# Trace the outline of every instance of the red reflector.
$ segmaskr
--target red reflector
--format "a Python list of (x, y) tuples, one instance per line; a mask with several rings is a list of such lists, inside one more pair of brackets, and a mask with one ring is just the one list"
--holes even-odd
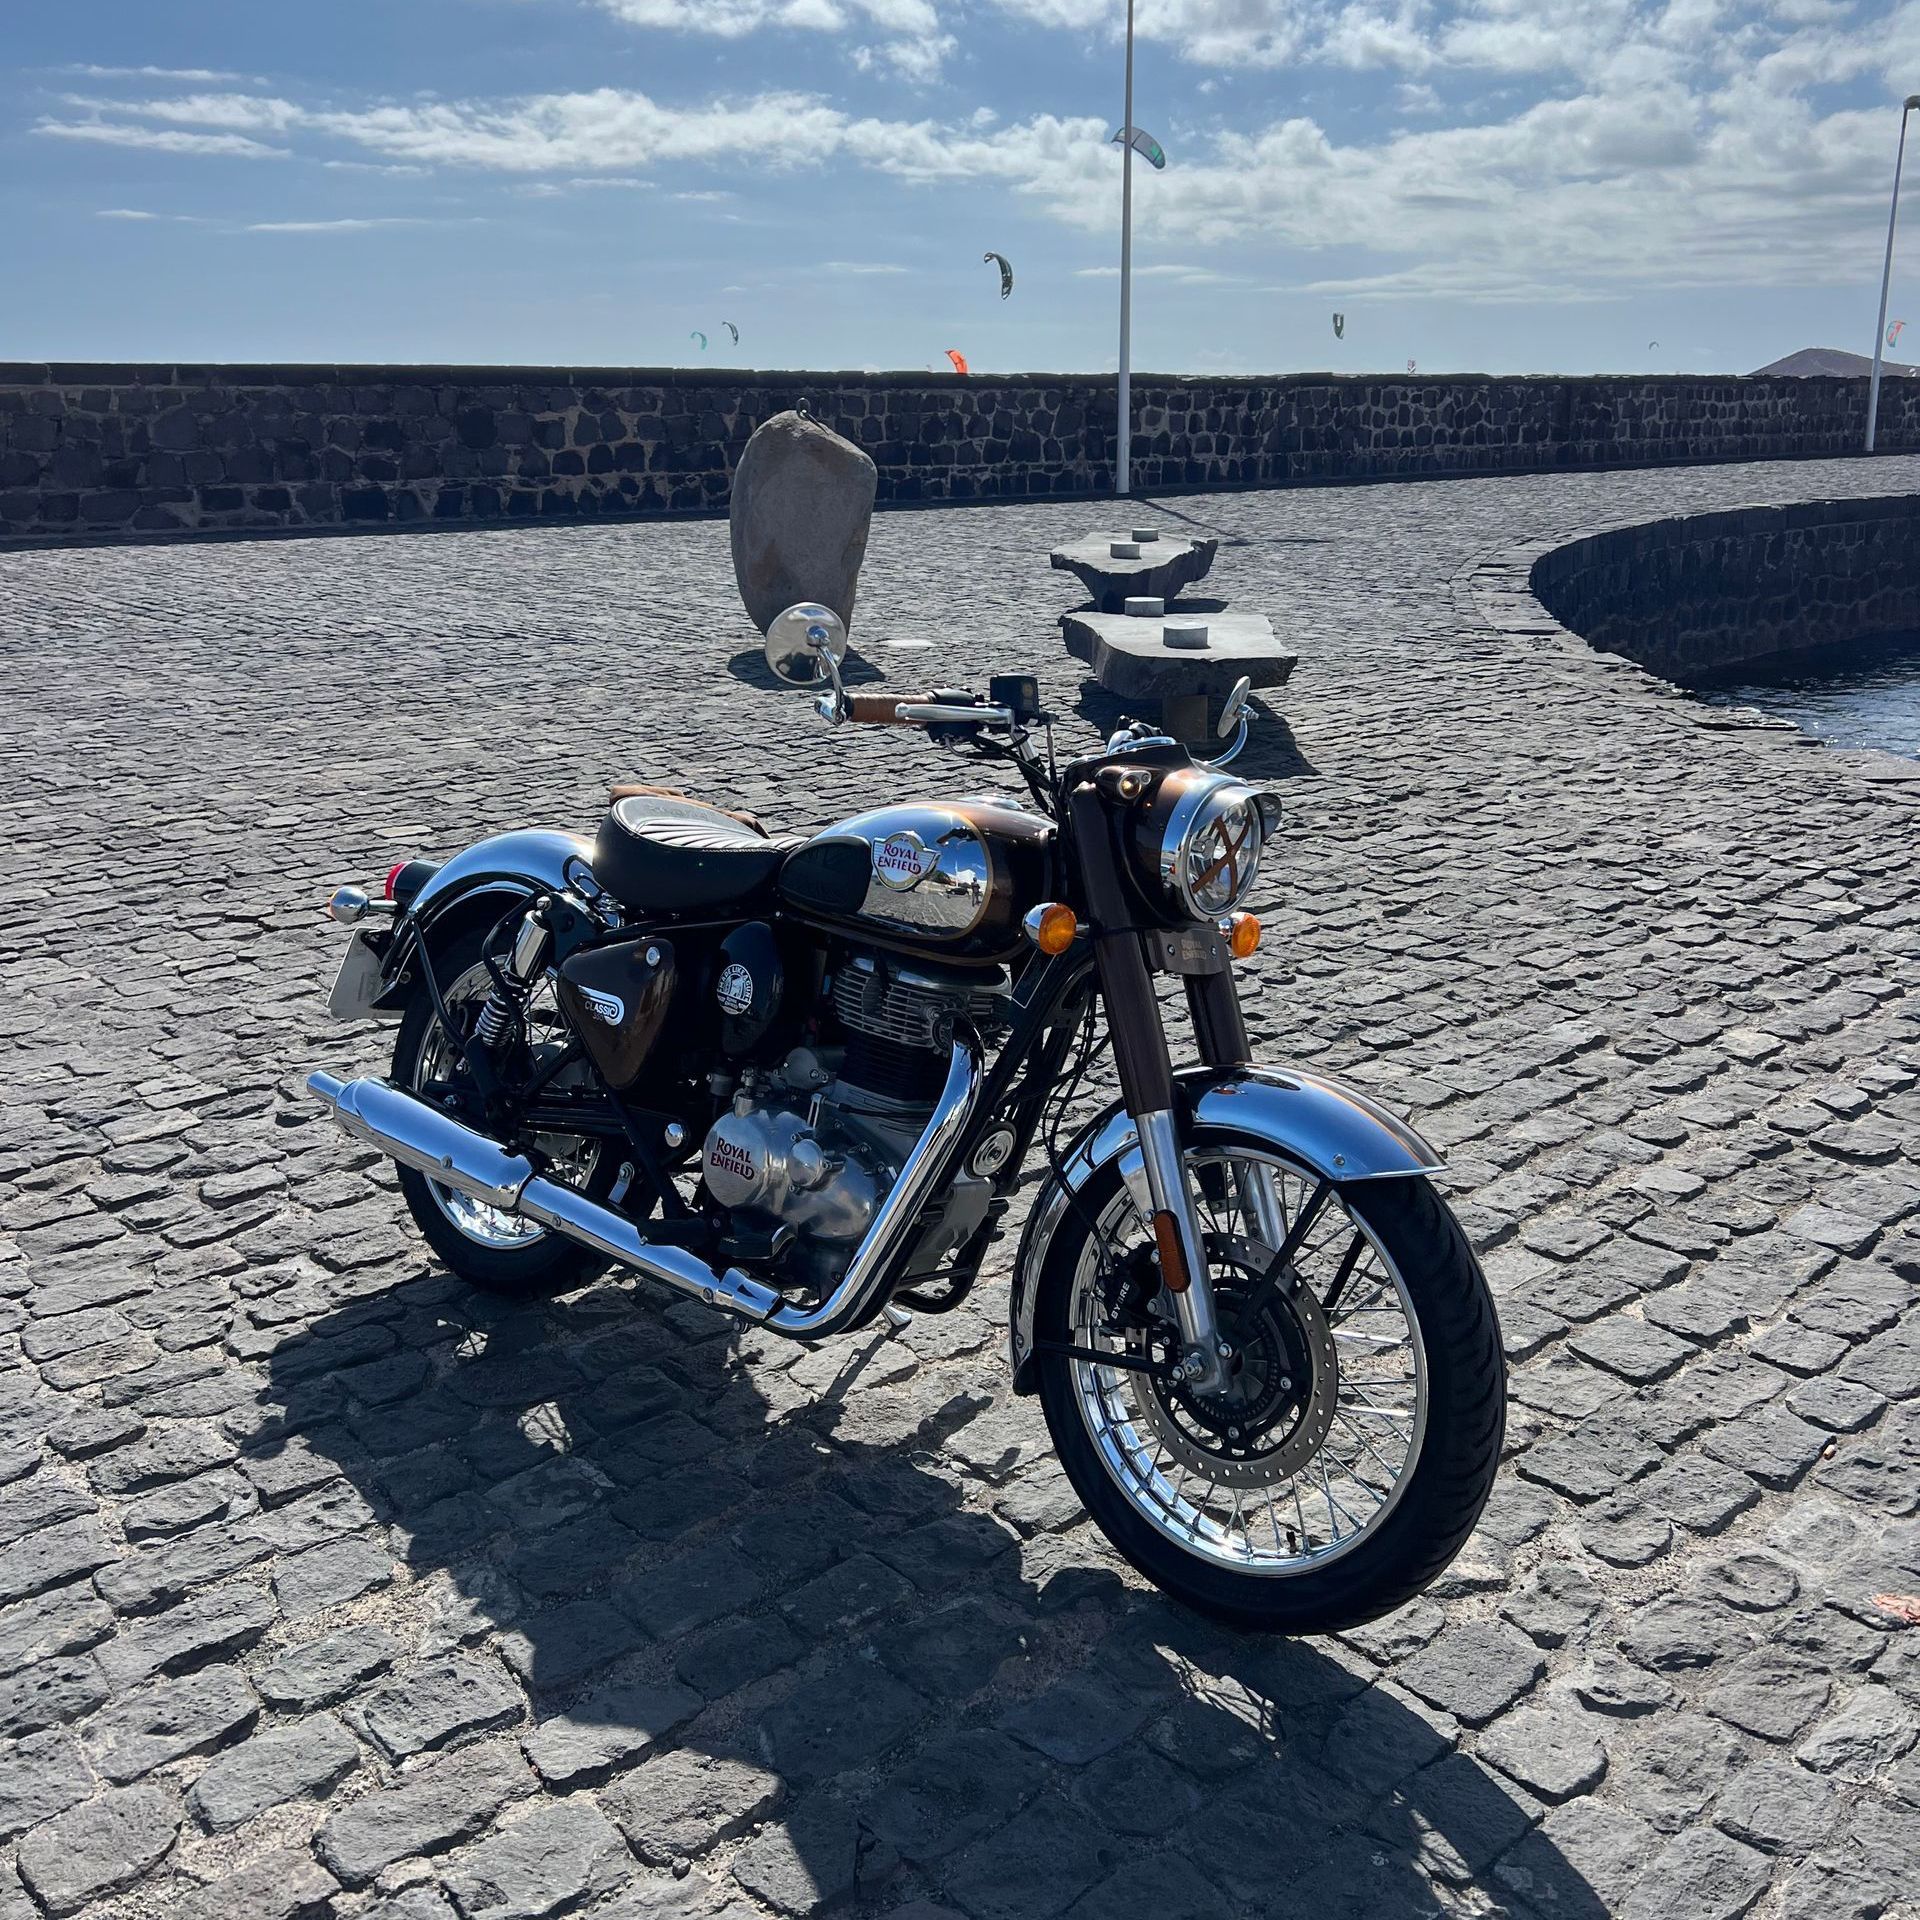
[(395, 886), (399, 876), (410, 862), (403, 860), (394, 864), (387, 872), (383, 890), (384, 897), (390, 900), (395, 897)]

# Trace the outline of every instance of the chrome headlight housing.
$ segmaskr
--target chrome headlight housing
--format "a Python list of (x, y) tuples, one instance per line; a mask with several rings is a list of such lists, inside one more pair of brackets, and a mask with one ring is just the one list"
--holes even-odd
[(1150, 864), (1152, 887), (1166, 907), (1183, 918), (1213, 922), (1234, 909), (1254, 886), (1264, 839), (1278, 818), (1278, 801), (1231, 776), (1194, 769), (1174, 774), (1164, 782), (1144, 821), (1140, 849)]

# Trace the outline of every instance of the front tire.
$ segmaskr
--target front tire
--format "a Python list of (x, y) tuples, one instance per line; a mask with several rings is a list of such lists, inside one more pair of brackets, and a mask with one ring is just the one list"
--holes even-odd
[[(508, 1298), (527, 1300), (547, 1298), (585, 1285), (606, 1268), (603, 1257), (536, 1223), (476, 1205), (404, 1165), (397, 1170), (401, 1189), (416, 1225), (445, 1265), (473, 1287)], [(391, 1076), (395, 1085), (421, 1095), (429, 1080), (464, 1077), (423, 983), (416, 984), (397, 1033)], [(453, 938), (432, 962), (448, 1011), (458, 1020), (485, 1000), (491, 981), (480, 955), (484, 929)], [(620, 1156), (617, 1151), (588, 1149), (577, 1155), (571, 1170), (556, 1166), (555, 1175), (603, 1200), (615, 1183)], [(537, 1018), (538, 998), (528, 1010)]]
[[(1504, 1435), (1505, 1377), (1497, 1320), (1487, 1284), (1457, 1222), (1424, 1178), (1358, 1182), (1330, 1198), (1291, 1263), (1313, 1300), (1267, 1315), (1270, 1392), (1255, 1382), (1243, 1395), (1277, 1411), (1264, 1449), (1223, 1400), (1208, 1404), (1138, 1372), (1039, 1351), (1036, 1383), (1062, 1467), (1095, 1523), (1135, 1569), (1171, 1596), (1236, 1627), (1297, 1634), (1348, 1629), (1399, 1607), (1425, 1590), (1467, 1541), (1491, 1490)], [(1107, 1329), (1115, 1254), (1143, 1261), (1146, 1230), (1115, 1166), (1095, 1177), (1056, 1234), (1039, 1281), (1037, 1340), (1123, 1351), (1127, 1342)], [(1250, 1299), (1271, 1259), (1275, 1220), (1268, 1202), (1266, 1236), (1255, 1226), (1248, 1174), (1270, 1181), (1286, 1223), (1296, 1218), (1318, 1179), (1262, 1143), (1215, 1137), (1186, 1153), (1223, 1299)], [(1094, 1221), (1107, 1239), (1107, 1279), (1095, 1254)], [(1315, 1351), (1332, 1354), (1315, 1375)]]

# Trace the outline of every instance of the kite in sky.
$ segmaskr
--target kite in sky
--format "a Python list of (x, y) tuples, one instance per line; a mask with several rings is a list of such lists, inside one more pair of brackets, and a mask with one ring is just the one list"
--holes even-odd
[(1144, 158), (1157, 170), (1163, 170), (1166, 164), (1166, 154), (1159, 142), (1143, 129), (1136, 127), (1122, 127), (1112, 137), (1111, 143), (1122, 144), (1130, 147)]
[(1417, 373), (1417, 360), (1410, 358), (1407, 362), (1407, 371), (1409, 375), (1413, 375)]
[(1005, 256), (993, 251), (988, 251), (983, 256), (983, 263), (998, 263), (1000, 274), (1002, 300), (1008, 298), (1012, 290), (1014, 281), (1013, 269)]
[(708, 339), (706, 334), (697, 329), (691, 331), (689, 337), (698, 342), (700, 349), (704, 352), (708, 345)]
[(1649, 342), (1648, 351), (1652, 351), (1657, 350), (1660, 344), (1657, 339)]
[(1340, 312), (1335, 312), (1332, 316), (1332, 324), (1336, 339), (1342, 339), (1344, 335), (1345, 314)]
[(1886, 343), (1889, 348), (1893, 347), (1906, 324), (1905, 320), (1897, 319), (1889, 325), (1886, 337)]
[(732, 338), (732, 344), (737, 345), (739, 341), (740, 336), (738, 327), (732, 321), (722, 321), (727, 328)]
[(952, 364), (954, 371), (960, 375), (966, 375), (970, 371), (965, 356), (957, 349), (946, 349), (946, 356)]

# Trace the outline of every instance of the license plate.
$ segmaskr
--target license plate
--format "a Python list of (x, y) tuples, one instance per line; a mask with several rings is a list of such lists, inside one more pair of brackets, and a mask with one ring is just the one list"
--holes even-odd
[(332, 991), (330, 1007), (331, 1016), (343, 1020), (359, 1020), (374, 1013), (374, 1004), (384, 989), (381, 956), (370, 947), (359, 932), (351, 937)]

